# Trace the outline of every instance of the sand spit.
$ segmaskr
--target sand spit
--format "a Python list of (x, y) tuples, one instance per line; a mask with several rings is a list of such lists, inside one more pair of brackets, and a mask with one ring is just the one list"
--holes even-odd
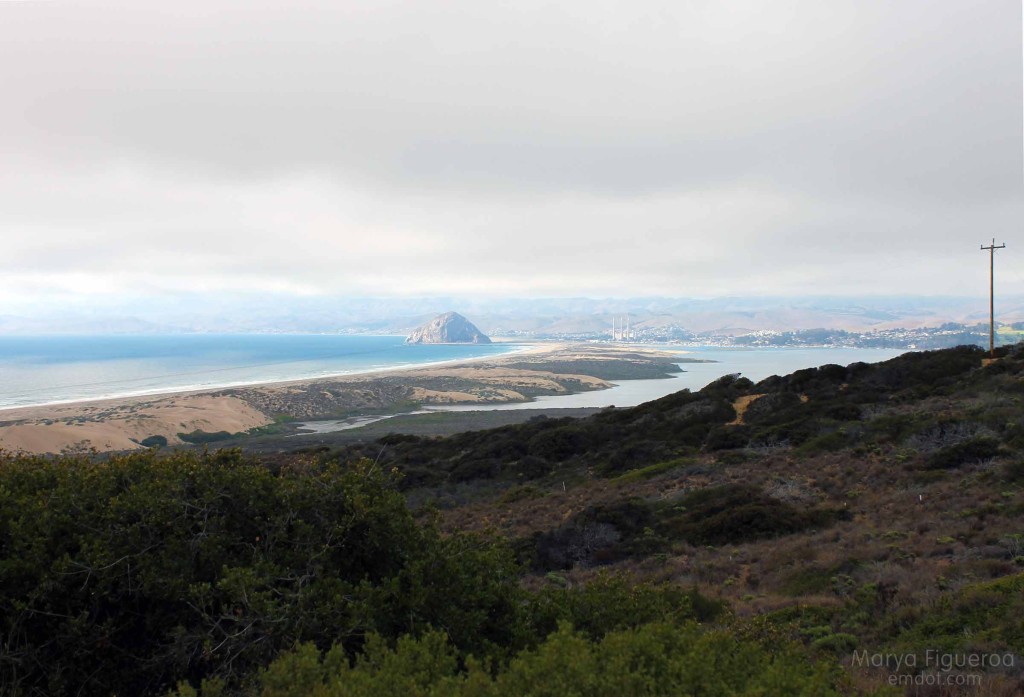
[[(283, 416), (299, 420), (334, 418), (365, 412), (407, 411), (417, 405), (527, 401), (535, 396), (609, 388), (613, 383), (572, 369), (572, 363), (594, 365), (664, 360), (668, 354), (627, 346), (551, 343), (497, 358), (479, 359), (447, 365), (198, 392), (104, 400), (6, 410), (0, 412), (0, 450), (51, 453), (69, 450), (117, 451), (141, 448), (140, 441), (160, 435), (171, 445), (183, 443), (179, 435), (195, 431), (239, 433), (274, 423)], [(554, 363), (560, 368), (557, 372), (549, 369)]]

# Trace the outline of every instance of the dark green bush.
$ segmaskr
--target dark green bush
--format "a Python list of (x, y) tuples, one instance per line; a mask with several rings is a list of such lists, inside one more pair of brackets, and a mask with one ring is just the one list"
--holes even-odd
[(674, 584), (654, 584), (639, 583), (627, 577), (602, 573), (582, 587), (566, 588), (548, 587), (530, 596), (526, 615), (531, 623), (530, 636), (542, 638), (557, 630), (558, 623), (570, 623), (592, 640), (599, 640), (610, 632), (636, 628), (648, 623), (669, 621), (679, 623), (690, 620), (705, 623), (727, 618), (729, 608), (725, 602), (704, 596), (695, 589), (686, 589)]
[(587, 443), (586, 433), (578, 427), (570, 426), (564, 426), (559, 428), (541, 431), (528, 440), (528, 448), (530, 455), (552, 461), (560, 461), (584, 451)]
[(893, 644), (901, 650), (916, 650), (939, 649), (949, 651), (961, 650), (966, 646), (986, 646), (991, 651), (1011, 651), (1019, 655), (1024, 639), (1024, 574), (1017, 574), (996, 580), (970, 584), (953, 592), (943, 594), (928, 611), (921, 613), (910, 621), (900, 623), (895, 629), (897, 636)]
[(457, 655), (442, 632), (429, 633), (419, 638), (405, 637), (394, 647), (377, 637), (370, 637), (365, 655), (351, 664), (340, 649), (322, 656), (315, 646), (302, 645), (281, 657), (260, 678), (264, 697), (397, 697), (401, 695), (444, 695), (454, 697), (503, 697), (508, 695), (618, 697), (623, 695), (729, 697), (736, 695), (785, 695), (789, 697), (831, 697), (846, 693), (834, 665), (814, 662), (792, 646), (767, 647), (724, 631), (706, 631), (695, 625), (655, 624), (611, 633), (595, 642), (564, 624), (535, 649), (518, 653), (509, 663), (491, 670), (474, 661), (465, 672), (459, 670)]
[(855, 404), (841, 403), (829, 407), (824, 410), (824, 417), (839, 421), (856, 421), (862, 419), (862, 412), (861, 407)]
[(1017, 459), (1006, 464), (1004, 471), (1004, 476), (1007, 481), (1018, 483), (1024, 482), (1024, 459)]
[[(750, 403), (744, 415), (744, 421), (749, 424), (766, 425), (780, 423), (790, 420), (795, 416), (792, 410), (801, 408), (802, 404), (799, 395), (791, 392), (770, 392)], [(756, 390), (762, 390), (763, 386), (759, 385)]]
[(837, 634), (829, 634), (815, 640), (811, 643), (811, 647), (816, 650), (840, 655), (849, 653), (855, 649), (858, 643), (857, 637), (851, 634), (845, 633), (839, 633)]
[(627, 443), (611, 451), (606, 460), (595, 468), (598, 474), (608, 477), (615, 476), (627, 471), (649, 466), (668, 457), (669, 451), (665, 446), (656, 442), (638, 440)]
[(1000, 454), (1000, 442), (994, 438), (981, 436), (942, 448), (931, 454), (925, 459), (925, 468), (930, 469), (954, 469), (964, 465), (990, 459)]
[(656, 523), (655, 513), (650, 505), (638, 499), (631, 499), (612, 504), (591, 506), (554, 530), (536, 534), (527, 540), (520, 541), (518, 548), (521, 560), (537, 571), (569, 569), (577, 565), (587, 566), (611, 563), (631, 555), (633, 542), (648, 528)]
[(921, 418), (917, 415), (902, 414), (898, 415), (889, 415), (881, 416), (865, 421), (864, 427), (868, 436), (877, 441), (893, 443), (900, 443), (921, 427)]
[(704, 450), (708, 452), (741, 448), (746, 447), (750, 439), (750, 431), (749, 427), (738, 425), (730, 426), (725, 425), (714, 427), (709, 433), (704, 445)]
[(226, 440), (235, 436), (227, 431), (207, 432), (197, 429), (189, 433), (178, 433), (177, 436), (184, 442), (195, 444), (203, 444)]
[(166, 447), (168, 443), (167, 438), (161, 435), (152, 435), (138, 442), (141, 446), (149, 448), (154, 447)]
[(912, 352), (873, 366), (864, 374), (863, 381), (885, 391), (912, 390), (919, 397), (944, 393), (962, 376), (969, 372), (980, 369), (981, 361), (985, 354), (979, 346), (961, 346), (956, 348), (934, 351)]
[(842, 510), (800, 508), (771, 497), (754, 487), (745, 485), (725, 485), (696, 491), (683, 498), (673, 510), (679, 512), (671, 515), (661, 522), (659, 529), (672, 536), (677, 536), (696, 544), (722, 545), (789, 534), (813, 528), (825, 527), (846, 516)]
[(752, 442), (785, 442), (796, 447), (816, 437), (822, 433), (822, 426), (818, 421), (812, 418), (803, 418), (764, 428), (753, 429)]
[(842, 449), (848, 446), (852, 443), (852, 438), (843, 430), (833, 430), (816, 436), (806, 441), (798, 448), (798, 452), (805, 455), (826, 452), (834, 452)]
[(518, 570), (505, 548), (468, 536), (445, 537), (414, 522), (390, 475), (368, 463), (349, 466), (327, 463), (273, 471), (233, 450), (214, 453), (179, 452), (165, 456), (148, 451), (97, 462), (80, 455), (53, 459), (0, 456), (0, 637), (0, 683), (4, 695), (158, 695), (179, 680), (219, 676), (235, 683), (297, 641), (313, 641), (325, 646), (345, 635), (355, 650), (362, 634), (372, 630), (388, 636), (443, 625), (457, 647), (483, 655), (493, 646), (514, 644), (519, 612)]

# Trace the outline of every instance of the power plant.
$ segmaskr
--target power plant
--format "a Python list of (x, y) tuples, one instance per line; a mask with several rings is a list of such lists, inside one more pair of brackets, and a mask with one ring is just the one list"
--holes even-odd
[(617, 341), (630, 342), (636, 340), (636, 332), (630, 328), (630, 322), (629, 315), (620, 318), (612, 317), (612, 341)]

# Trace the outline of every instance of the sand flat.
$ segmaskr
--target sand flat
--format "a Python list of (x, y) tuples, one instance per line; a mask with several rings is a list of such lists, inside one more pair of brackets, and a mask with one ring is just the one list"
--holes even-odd
[(140, 448), (138, 441), (154, 435), (164, 436), (171, 445), (181, 443), (178, 433), (188, 433), (195, 430), (241, 432), (269, 423), (273, 420), (237, 397), (200, 394), (184, 394), (145, 400), (105, 401), (100, 405), (88, 403), (40, 407), (4, 412), (6, 426), (0, 426), (0, 449), (38, 453), (57, 452), (67, 449), (128, 450)]
[[(388, 410), (404, 404), (447, 404), (525, 401), (530, 393), (564, 394), (571, 391), (610, 388), (611, 382), (576, 372), (556, 373), (541, 368), (545, 360), (564, 362), (622, 359), (625, 351), (632, 354), (661, 353), (630, 345), (589, 345), (559, 343), (538, 343), (527, 350), (508, 355), (465, 360), (452, 364), (379, 371), (313, 380), (301, 380), (244, 387), (19, 408), (0, 411), (0, 450), (51, 453), (67, 450), (95, 449), (101, 451), (140, 449), (139, 442), (151, 436), (164, 436), (170, 445), (182, 443), (178, 434), (194, 431), (240, 433), (275, 422), (275, 417), (286, 414), (299, 419), (325, 418), (367, 410)], [(537, 371), (521, 365), (537, 361)]]

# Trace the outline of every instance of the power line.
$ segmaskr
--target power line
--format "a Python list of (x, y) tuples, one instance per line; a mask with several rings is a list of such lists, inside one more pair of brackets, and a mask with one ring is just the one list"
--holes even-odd
[(1005, 248), (1005, 243), (998, 246), (995, 245), (994, 237), (991, 245), (987, 246), (981, 245), (980, 249), (990, 251), (990, 357), (994, 359), (994, 339), (995, 335), (994, 326), (994, 250)]

